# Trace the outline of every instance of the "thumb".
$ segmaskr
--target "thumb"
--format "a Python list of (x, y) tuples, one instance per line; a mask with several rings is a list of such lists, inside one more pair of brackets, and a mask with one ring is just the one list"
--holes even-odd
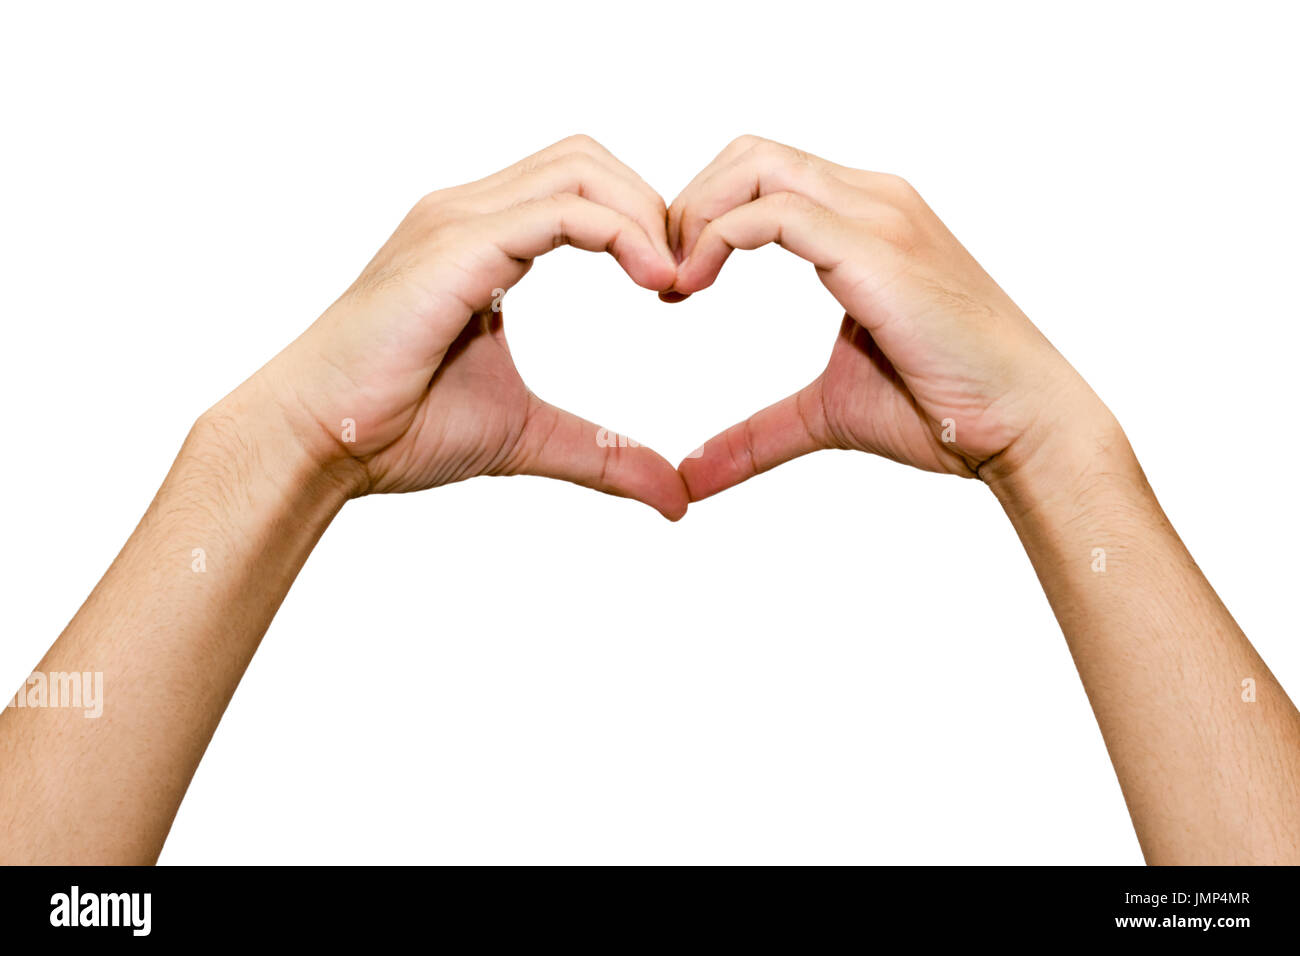
[(716, 436), (680, 464), (678, 469), (693, 501), (701, 500), (793, 459), (830, 446), (825, 439), (826, 427), (822, 401), (822, 382), (820, 378), (800, 391), (760, 411)]
[(689, 498), (681, 477), (668, 461), (650, 449), (533, 397), (530, 411), (519, 441), (521, 451), (519, 473), (565, 480), (609, 494), (638, 500), (654, 508), (670, 520), (676, 521), (686, 514)]

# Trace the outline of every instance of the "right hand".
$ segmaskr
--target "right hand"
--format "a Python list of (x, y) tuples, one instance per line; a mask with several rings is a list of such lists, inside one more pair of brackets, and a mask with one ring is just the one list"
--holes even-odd
[(954, 237), (909, 184), (894, 176), (846, 168), (768, 140), (743, 136), (727, 147), (678, 197), (669, 209), (669, 240), (681, 260), (671, 299), (696, 293), (713, 283), (730, 252), (775, 242), (815, 265), (819, 278), (847, 312), (826, 370), (807, 387), (720, 434), (679, 467), (694, 500), (706, 497), (796, 457), (823, 448), (850, 448), (871, 452), (930, 471), (984, 478), (1033, 458), (1054, 429), (1104, 422), (1110, 415), (1080, 377)]

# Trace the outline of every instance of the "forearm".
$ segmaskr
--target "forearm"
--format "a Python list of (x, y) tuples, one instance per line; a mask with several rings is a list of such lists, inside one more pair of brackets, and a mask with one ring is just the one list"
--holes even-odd
[[(989, 482), (1021, 538), (1063, 630), (1121, 784), (1144, 853), (1149, 863), (1300, 863), (1300, 716), (1200, 571), (1159, 506), (1125, 437), (1107, 413), (1078, 430), (1061, 429), (1032, 460), (993, 476)], [(1254, 702), (1243, 700), (1243, 680), (1254, 680)]]
[(39, 707), (8, 708), (0, 718), (0, 858), (5, 863), (148, 863), (156, 859), (191, 777), (255, 649), (309, 552), (351, 491), (345, 477), (322, 473), (270, 404), (261, 401), (254, 386), (245, 386), (198, 420), (142, 521), (106, 574), (38, 667), (38, 673), (102, 672), (104, 701), (100, 717), (87, 717), (82, 709)]
[(666, 242), (663, 199), (590, 137), (570, 137), (495, 176), (422, 197), (351, 287), (303, 334), (197, 424), (146, 516), (111, 569), (40, 665), (42, 671), (102, 672), (107, 703), (97, 720), (78, 711), (22, 708), (0, 715), (0, 862), (147, 862), (156, 858), (192, 774), (263, 633), (315, 542), (347, 498), (363, 494), (418, 490), (482, 475), (531, 474), (563, 479), (649, 504), (674, 521), (686, 512), (688, 492), (673, 465), (641, 445), (611, 447), (592, 441), (597, 426), (542, 401), (525, 386), (511, 359), (499, 311), (500, 297), (558, 242), (611, 254), (637, 284), (659, 292), (671, 288), (677, 266)]

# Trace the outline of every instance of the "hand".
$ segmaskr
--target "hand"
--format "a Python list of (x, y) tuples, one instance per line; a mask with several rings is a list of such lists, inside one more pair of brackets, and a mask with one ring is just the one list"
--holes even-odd
[(676, 266), (666, 244), (664, 201), (637, 176), (592, 139), (578, 136), (560, 142), (484, 180), (430, 194), (419, 201), (353, 285), (302, 335), (254, 377), (257, 388), (272, 394), (314, 456), (336, 468), (343, 461), (356, 475), (356, 494), (413, 491), (481, 475), (533, 474), (562, 479), (647, 503), (674, 521), (685, 513), (688, 499), (681, 479), (669, 463), (645, 447), (605, 447), (597, 442), (597, 426), (541, 401), (526, 388), (511, 359), (502, 326), (501, 296), (528, 271), (534, 258), (562, 244), (610, 252), (636, 284), (659, 292), (672, 286)]
[(752, 249), (773, 241), (815, 265), (819, 278), (847, 312), (825, 371), (810, 385), (708, 441), (700, 456), (679, 466), (693, 501), (704, 498), (796, 457), (827, 447), (867, 451), (931, 471), (981, 478), (1031, 459), (1050, 432), (1068, 422), (1099, 421), (1109, 415), (1087, 385), (952, 235), (911, 186), (897, 177), (843, 167), (777, 143), (747, 136), (733, 142), (689, 184), (669, 209), (668, 239), (680, 261), (674, 289), (663, 297), (671, 301), (709, 287), (733, 249)]

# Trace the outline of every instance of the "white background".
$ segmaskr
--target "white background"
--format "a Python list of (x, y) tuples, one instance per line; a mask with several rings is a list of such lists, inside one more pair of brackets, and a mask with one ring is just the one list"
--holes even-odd
[[(3, 422), (0, 683), (15, 689), (89, 592), (141, 515), (193, 419), (288, 342), (340, 293), (421, 193), (481, 177), (574, 131), (593, 134), (669, 198), (738, 133), (766, 135), (849, 165), (904, 174), (1121, 417), (1169, 514), (1219, 592), (1292, 695), (1300, 691), (1296, 615), (1296, 264), (1300, 255), (1295, 30), (1284, 5), (1156, 5), (706, 4), (432, 4), (8, 5), (0, 23), (0, 418)], [(492, 480), (349, 504), (308, 563), (251, 666), (183, 804), (161, 862), (646, 862), (1141, 863), (1141, 856), (1098, 732), (1059, 631), (1010, 527), (985, 487), (849, 453), (820, 453), (698, 505), (675, 526), (640, 505), (539, 478)], [(510, 297), (507, 326), (520, 372), (537, 393), (679, 459), (715, 432), (809, 381), (823, 366), (842, 314), (806, 264), (772, 247), (732, 257), (715, 288), (673, 308), (631, 285), (611, 259), (564, 249), (544, 258)]]

